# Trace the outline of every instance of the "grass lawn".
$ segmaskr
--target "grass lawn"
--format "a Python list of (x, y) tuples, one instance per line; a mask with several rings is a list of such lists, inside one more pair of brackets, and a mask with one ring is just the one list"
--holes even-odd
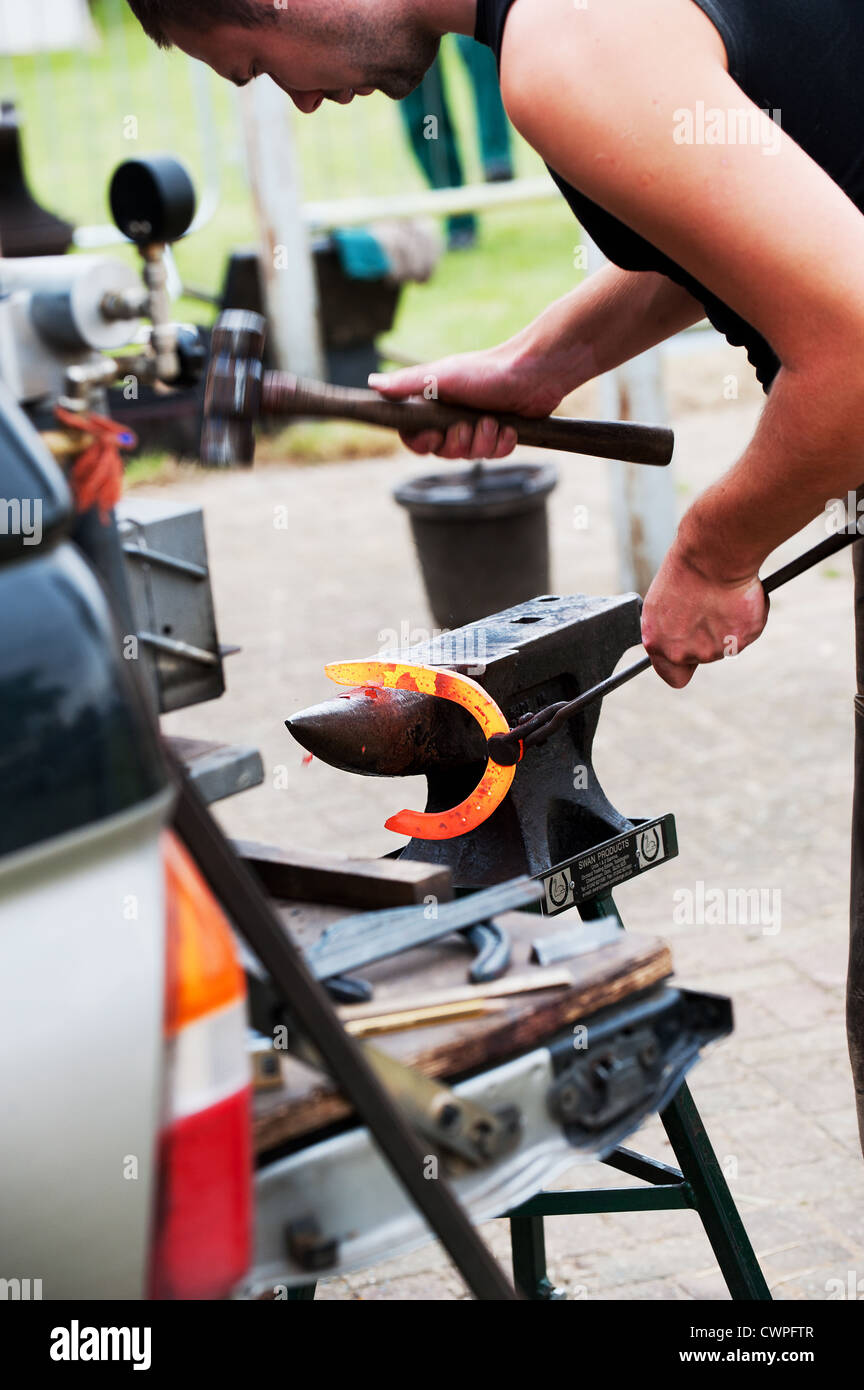
[[(81, 226), (108, 222), (107, 185), (115, 164), (136, 155), (168, 150), (185, 160), (202, 191), (208, 168), (218, 166), (219, 200), (215, 214), (203, 228), (176, 248), (177, 265), (186, 283), (218, 293), (230, 249), (256, 241), (245, 175), (238, 91), (213, 77), (196, 86), (190, 64), (181, 54), (160, 52), (148, 43), (122, 0), (94, 0), (92, 7), (102, 38), (95, 52), (0, 59), (0, 95), (16, 100), (23, 123), (29, 183), (40, 202)], [(422, 360), (493, 344), (508, 336), (581, 278), (573, 259), (580, 231), (562, 200), (485, 213), (477, 249), (446, 254), (429, 284), (406, 286), (390, 345), (402, 355)], [(422, 187), (392, 101), (373, 95), (342, 109), (329, 103), (311, 118), (295, 115), (291, 122), (303, 169), (304, 194), (309, 200)], [(478, 177), (479, 159), (467, 77), (454, 49), (445, 44), (443, 53), (452, 106), (463, 138), (463, 156), (469, 179)], [(177, 304), (178, 317), (206, 323), (213, 312), (201, 301), (186, 299)], [(516, 143), (518, 172), (535, 176), (541, 163), (521, 140)], [(132, 248), (117, 245), (109, 254), (136, 259)], [(286, 97), (286, 137), (293, 109)]]

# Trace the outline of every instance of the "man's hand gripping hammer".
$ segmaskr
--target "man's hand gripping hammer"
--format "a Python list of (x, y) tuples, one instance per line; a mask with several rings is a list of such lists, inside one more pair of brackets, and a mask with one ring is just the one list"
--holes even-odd
[[(205, 388), (201, 462), (211, 468), (253, 463), (255, 443), (254, 422), (263, 415), (279, 417), (311, 417), (351, 419), (410, 433), (428, 430), (445, 431), (456, 422), (476, 423), (493, 413), (433, 400), (387, 401), (371, 391), (347, 389), (262, 368), (267, 323), (260, 314), (231, 309), (220, 316), (212, 333), (210, 362)], [(512, 425), (521, 444), (662, 467), (670, 462), (675, 441), (671, 429), (625, 422), (594, 421), (551, 416), (541, 419), (505, 414), (495, 417), (501, 426)]]

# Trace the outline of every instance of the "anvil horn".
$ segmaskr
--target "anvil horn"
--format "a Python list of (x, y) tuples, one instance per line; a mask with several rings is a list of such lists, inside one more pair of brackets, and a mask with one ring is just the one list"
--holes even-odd
[[(441, 698), (459, 705), (473, 716), (486, 740), (495, 733), (509, 732), (509, 723), (494, 700), (473, 678), (450, 671), (423, 665), (373, 659), (327, 665), (325, 672), (329, 678), (340, 684), (405, 691)], [(515, 774), (515, 766), (502, 766), (487, 758), (487, 764), (479, 783), (456, 806), (433, 812), (400, 811), (385, 822), (385, 827), (395, 832), (430, 841), (448, 840), (468, 833), (488, 819), (501, 803), (509, 790)]]
[(345, 771), (367, 776), (389, 777), (422, 775), (434, 768), (449, 769), (484, 763), (487, 756), (484, 734), (471, 715), (454, 703), (416, 692), (365, 686), (345, 691), (334, 698), (294, 714), (284, 722), (295, 739), (317, 759)]

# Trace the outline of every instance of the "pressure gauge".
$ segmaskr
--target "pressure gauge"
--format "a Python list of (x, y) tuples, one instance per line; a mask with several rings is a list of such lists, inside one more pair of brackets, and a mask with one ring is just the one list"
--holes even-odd
[(169, 243), (177, 241), (186, 234), (194, 218), (196, 202), (194, 186), (187, 170), (177, 159), (167, 155), (155, 155), (127, 161), (117, 168), (112, 178), (109, 191), (110, 207), (115, 223), (122, 233), (140, 246), (152, 243)]

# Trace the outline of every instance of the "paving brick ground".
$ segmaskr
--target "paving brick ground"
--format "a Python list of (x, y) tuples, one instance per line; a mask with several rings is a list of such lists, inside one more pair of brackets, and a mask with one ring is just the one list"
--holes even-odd
[[(777, 594), (766, 635), (742, 657), (702, 670), (687, 691), (673, 693), (649, 673), (606, 702), (596, 749), (596, 764), (611, 800), (630, 815), (675, 811), (682, 853), (675, 862), (621, 889), (616, 897), (629, 928), (669, 939), (681, 982), (733, 996), (737, 1030), (695, 1069), (691, 1086), (777, 1299), (824, 1299), (864, 1278), (864, 1167), (858, 1147), (843, 1025), (852, 732), (851, 572), (847, 555)], [(311, 468), (270, 466), (248, 473), (180, 476), (175, 492), (205, 502), (222, 639), (244, 645), (229, 667), (230, 690), (222, 702), (177, 713), (166, 721), (169, 731), (255, 742), (266, 756), (267, 785), (224, 804), (219, 814), (231, 834), (376, 856), (394, 847), (382, 821), (398, 805), (411, 804), (411, 786), (351, 777), (316, 763), (306, 765), (281, 724), (286, 715), (329, 694), (323, 663), (374, 651), (384, 629), (426, 632), (431, 626), (404, 516), (389, 499), (393, 483), (423, 466), (409, 456)], [(575, 1299), (719, 1299), (727, 1296), (696, 1216), (676, 1212), (565, 1218), (547, 1222), (550, 1271)], [(749, 387), (737, 403), (723, 400), (722, 384), (741, 359), (718, 351), (675, 387), (678, 485), (682, 508), (746, 444), (760, 405)], [(617, 588), (604, 464), (565, 458), (550, 513), (555, 585), (559, 591), (612, 592)], [(452, 1299), (466, 1294), (436, 1246), (407, 1257), (321, 1286), (320, 1299)], [(766, 889), (780, 916), (747, 925), (688, 925), (676, 920), (676, 906), (699, 885), (724, 890)], [(630, 1142), (659, 1157), (671, 1157), (657, 1120)], [(595, 1163), (568, 1176), (574, 1184), (618, 1184), (622, 1177)], [(506, 1258), (507, 1230), (499, 1221), (484, 1228), (494, 1250)], [(813, 528), (777, 558), (787, 558), (821, 533)], [(576, 506), (588, 507), (589, 529), (573, 526)], [(287, 531), (274, 525), (283, 507), (293, 522)]]

